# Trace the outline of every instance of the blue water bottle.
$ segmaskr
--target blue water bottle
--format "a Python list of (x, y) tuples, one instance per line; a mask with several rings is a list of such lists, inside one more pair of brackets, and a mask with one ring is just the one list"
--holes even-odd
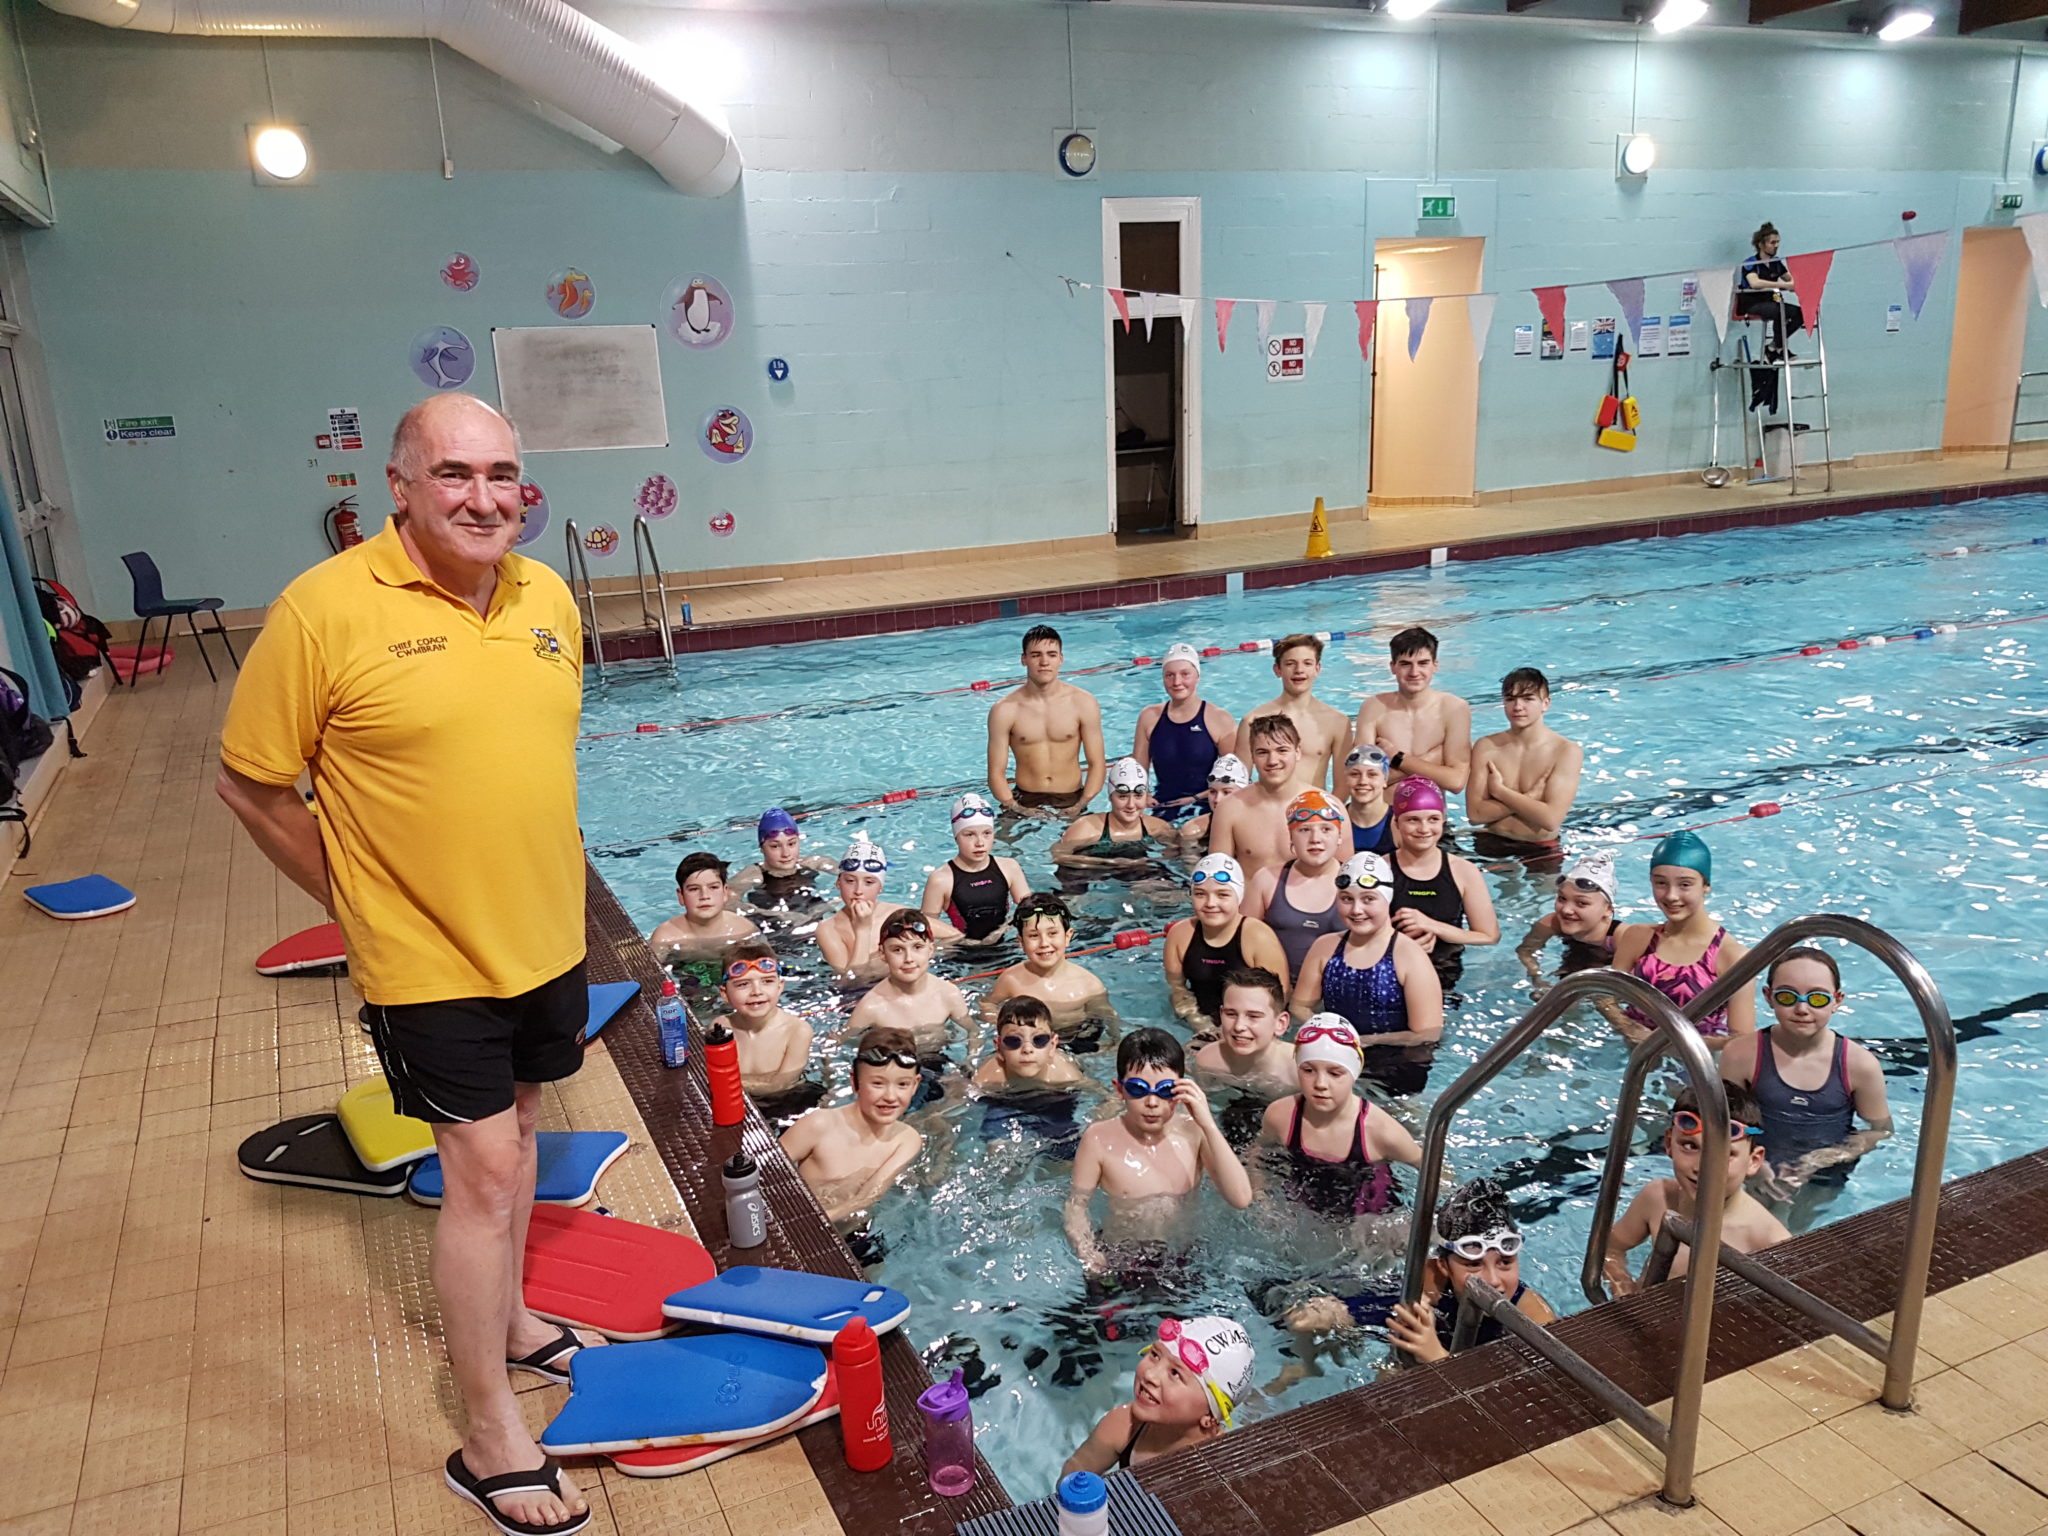
[(664, 978), (661, 996), (657, 1008), (657, 1017), (661, 1050), (666, 1067), (677, 1068), (684, 1066), (688, 1055), (688, 1017), (673, 977)]

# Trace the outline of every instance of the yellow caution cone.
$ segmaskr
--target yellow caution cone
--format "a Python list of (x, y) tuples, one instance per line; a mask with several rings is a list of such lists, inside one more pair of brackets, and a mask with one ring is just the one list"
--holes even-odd
[(1330, 540), (1323, 498), (1318, 496), (1315, 500), (1305, 555), (1308, 559), (1332, 558), (1334, 552)]

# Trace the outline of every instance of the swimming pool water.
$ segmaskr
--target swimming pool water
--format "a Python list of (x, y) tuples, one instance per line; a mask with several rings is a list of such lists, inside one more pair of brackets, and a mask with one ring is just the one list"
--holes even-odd
[[(2048, 589), (2048, 497), (2025, 496), (1940, 509), (1619, 545), (1060, 618), (1069, 674), (1101, 698), (1111, 754), (1128, 751), (1138, 709), (1161, 697), (1157, 669), (1127, 666), (1177, 640), (1226, 646), (1296, 630), (1349, 631), (1328, 654), (1318, 693), (1346, 709), (1388, 684), (1385, 640), (1400, 627), (1426, 623), (1444, 642), (1439, 685), (1474, 700), (1475, 734), (1501, 729), (1496, 680), (1512, 666), (1537, 665), (1553, 680), (1552, 725), (1586, 745), (1585, 775), (1566, 845), (1614, 845), (1626, 919), (1649, 920), (1647, 838), (1703, 823), (1716, 858), (1713, 911), (1741, 939), (1807, 911), (1844, 911), (1884, 927), (1915, 950), (1944, 991), (1958, 1026), (1961, 1066), (1947, 1164), (1951, 1177), (2040, 1146), (2047, 926), (2038, 900), (2048, 767), (2048, 697), (2033, 648)], [(770, 804), (806, 812), (806, 851), (836, 855), (858, 828), (891, 852), (886, 897), (915, 905), (927, 870), (952, 854), (945, 798), (981, 781), (989, 694), (926, 692), (1014, 676), (1025, 619), (955, 629), (697, 657), (589, 689), (581, 761), (583, 831), (598, 866), (644, 931), (674, 912), (674, 862), (697, 847), (750, 862), (753, 819)], [(1059, 1225), (1068, 1168), (1023, 1144), (980, 1140), (978, 1106), (966, 1106), (951, 1150), (882, 1203), (875, 1224), (892, 1246), (883, 1276), (914, 1300), (908, 1334), (930, 1359), (967, 1366), (981, 1448), (1015, 1497), (1037, 1497), (1101, 1413), (1124, 1399), (1142, 1337), (1103, 1341)], [(1523, 1275), (1562, 1312), (1584, 1306), (1576, 1280), (1624, 1045), (1595, 1019), (1564, 1025), (1467, 1106), (1450, 1143), (1456, 1176), (1490, 1173), (1509, 1185), (1529, 1236)], [(1260, 1282), (1327, 1268), (1291, 1215), (1266, 1201), (1235, 1214), (1205, 1192), (1197, 1295), (1175, 1310), (1238, 1315), (1259, 1347), (1262, 1382), (1279, 1374), (1283, 1337), (1248, 1300)], [(1902, 1197), (1909, 1185), (1924, 1055), (1916, 1015), (1875, 960), (1846, 953), (1843, 1028), (1880, 1051), (1900, 1134), (1864, 1159), (1828, 1217)], [(1461, 1009), (1450, 1015), (1429, 1090), (1397, 1109), (1418, 1131), (1429, 1100), (1529, 1005), (1513, 944), (1549, 903), (1548, 884), (1517, 869), (1491, 876), (1504, 937), (1497, 948), (1468, 950)], [(1185, 913), (1181, 893), (1100, 882), (1079, 898), (1076, 949)], [(1172, 1027), (1156, 945), (1089, 956), (1125, 1021)], [(1238, 715), (1278, 692), (1267, 654), (1227, 654), (1207, 664), (1203, 694)], [(1372, 1341), (1249, 1412), (1275, 1413), (1370, 1378), (1385, 1350)], [(825, 1032), (846, 1010), (814, 962), (785, 998)], [(998, 835), (1040, 889), (1050, 885), (1050, 823)], [(766, 713), (765, 718), (647, 735), (634, 726)], [(954, 976), (1015, 960), (1009, 948), (937, 967)], [(1632, 1165), (1629, 1192), (1668, 1167), (1649, 1150)], [(1832, 649), (1843, 636), (1894, 636), (1884, 648)], [(914, 786), (916, 801), (838, 810)], [(1943, 622), (1960, 631), (1920, 642), (1895, 638)], [(1741, 815), (1762, 800), (1784, 805), (1768, 820)], [(1083, 1067), (1105, 1081), (1111, 1065), (1098, 1054)]]

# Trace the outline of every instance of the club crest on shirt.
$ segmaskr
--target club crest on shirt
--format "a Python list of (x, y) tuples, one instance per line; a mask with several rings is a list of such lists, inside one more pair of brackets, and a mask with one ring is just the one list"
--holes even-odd
[(564, 655), (560, 638), (550, 629), (534, 626), (531, 631), (535, 638), (535, 654), (544, 658), (560, 658)]

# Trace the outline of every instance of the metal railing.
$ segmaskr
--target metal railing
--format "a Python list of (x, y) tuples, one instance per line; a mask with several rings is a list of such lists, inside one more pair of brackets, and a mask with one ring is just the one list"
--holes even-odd
[[(1909, 1408), (1954, 1090), (1957, 1048), (1947, 1006), (1927, 970), (1903, 944), (1869, 923), (1842, 914), (1811, 914), (1780, 925), (1682, 1010), (1690, 1020), (1710, 1016), (1795, 946), (1815, 938), (1838, 938), (1870, 952), (1900, 980), (1921, 1016), (1929, 1053), (1902, 1259), (1889, 1340), (1798, 1285), (1713, 1242), (1722, 1265), (1826, 1327), (1886, 1366), (1882, 1402), (1896, 1411)], [(1595, 1302), (1607, 1300), (1601, 1266), (1633, 1133), (1635, 1103), (1656, 1053), (1646, 1044), (1632, 1053), (1611, 1138), (1582, 1277), (1582, 1289)], [(1663, 1277), (1655, 1266), (1665, 1245), (1661, 1232), (1644, 1283)], [(1690, 1225), (1681, 1221), (1671, 1230), (1675, 1241), (1691, 1242)]]
[[(633, 536), (636, 582), (640, 603), (642, 626), (653, 626), (659, 637), (664, 658), (672, 673), (675, 666), (673, 635), (667, 618), (668, 605), (664, 574), (654, 547), (649, 523), (644, 514), (636, 514), (633, 523)], [(648, 573), (651, 568), (655, 602), (651, 613), (649, 606)]]
[[(1633, 1126), (1643, 1076), (1633, 1071), (1636, 1059), (1654, 1060), (1670, 1049), (1688, 1072), (1700, 1101), (1703, 1146), (1697, 1197), (1702, 1242), (1719, 1249), (1729, 1148), (1727, 1104), (1714, 1058), (1690, 1019), (1643, 979), (1602, 967), (1564, 977), (1442, 1094), (1427, 1117), (1402, 1298), (1410, 1304), (1420, 1300), (1451, 1121), (1462, 1106), (1519, 1057), (1573, 1005), (1607, 996), (1634, 1008), (1648, 1020), (1652, 1033), (1632, 1054), (1629, 1084), (1617, 1109), (1617, 1125)], [(1569, 1374), (1663, 1452), (1665, 1459), (1664, 1499), (1678, 1505), (1690, 1504), (1717, 1266), (1696, 1263), (1687, 1272), (1679, 1357), (1668, 1424), (1556, 1337), (1521, 1314), (1510, 1302), (1474, 1276), (1462, 1295), (1460, 1328), (1469, 1336), (1471, 1324), (1463, 1315), (1467, 1305), (1490, 1317)], [(1612, 1143), (1601, 1189), (1621, 1184)], [(1624, 1163), (1629, 1142), (1620, 1139)], [(1597, 1240), (1604, 1255), (1605, 1232)]]
[[(668, 620), (668, 597), (663, 570), (655, 550), (650, 527), (644, 515), (636, 514), (632, 526), (636, 586), (640, 609), (640, 628), (653, 628), (658, 638), (664, 660), (672, 673), (675, 668), (674, 636)], [(607, 671), (596, 599), (579, 530), (574, 520), (564, 520), (565, 560), (573, 595), (584, 615), (586, 631), (599, 677), (603, 678)]]
[[(1808, 433), (1824, 442), (1821, 493), (1832, 492), (1832, 455), (1831, 414), (1824, 340), (1817, 325), (1811, 330), (1816, 356), (1796, 358), (1782, 345), (1776, 361), (1751, 357), (1748, 331), (1738, 332), (1732, 359), (1717, 354), (1709, 366), (1711, 414), (1710, 464), (1707, 473), (1726, 472), (1720, 461), (1722, 372), (1735, 371), (1739, 391), (1752, 388), (1752, 373), (1766, 370), (1777, 375), (1779, 403), (1785, 418), (1783, 426), (1763, 421), (1757, 412), (1746, 407), (1742, 410), (1745, 465), (1762, 464), (1761, 472), (1745, 468), (1746, 483), (1786, 482), (1790, 496), (1801, 494), (1796, 405), (1818, 405), (1818, 425)], [(1786, 433), (1786, 473), (1780, 476), (1771, 470), (1768, 433), (1780, 429)], [(1806, 370), (1813, 370), (1818, 392), (1795, 396), (1792, 382)], [(1751, 323), (1769, 326), (1770, 316), (1760, 313), (1731, 316), (1732, 328)], [(1750, 441), (1753, 431), (1757, 441), (1752, 449)]]
[(2017, 445), (2016, 433), (2020, 427), (2048, 426), (2048, 417), (2027, 419), (2022, 419), (2020, 415), (2027, 380), (2032, 379), (2048, 378), (2048, 371), (2023, 371), (2017, 374), (2012, 420), (2009, 432), (2004, 467), (2008, 471), (2012, 468), (2014, 452)]
[(573, 519), (564, 519), (565, 565), (568, 574), (573, 598), (583, 610), (585, 629), (600, 680), (606, 671), (594, 592), (578, 527)]

